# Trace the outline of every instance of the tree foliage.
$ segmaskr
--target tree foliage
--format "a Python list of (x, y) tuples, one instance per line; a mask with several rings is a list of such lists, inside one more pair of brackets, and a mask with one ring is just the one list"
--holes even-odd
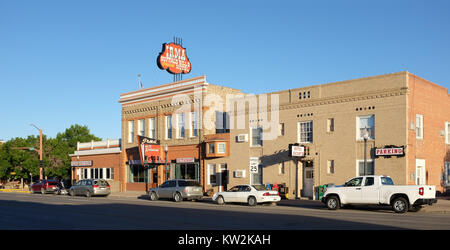
[[(57, 134), (56, 138), (48, 138), (43, 134), (43, 156), (45, 175), (54, 178), (65, 178), (70, 177), (70, 168), (71, 159), (69, 154), (73, 154), (77, 147), (77, 142), (83, 142), (98, 141), (102, 139), (91, 134), (87, 126), (83, 126), (76, 124), (68, 128), (63, 132)], [(7, 180), (24, 178), (30, 180), (30, 174), (34, 177), (39, 176), (39, 156), (38, 152), (40, 139), (39, 136), (29, 136), (26, 138), (14, 138), (0, 145), (0, 179), (4, 181)], [(17, 149), (21, 147), (30, 147), (37, 150)]]

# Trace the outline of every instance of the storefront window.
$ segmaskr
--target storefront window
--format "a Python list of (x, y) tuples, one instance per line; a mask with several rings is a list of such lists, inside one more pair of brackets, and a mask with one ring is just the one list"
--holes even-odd
[(144, 183), (148, 177), (148, 172), (143, 166), (139, 165), (130, 165), (129, 170), (129, 182), (132, 183)]

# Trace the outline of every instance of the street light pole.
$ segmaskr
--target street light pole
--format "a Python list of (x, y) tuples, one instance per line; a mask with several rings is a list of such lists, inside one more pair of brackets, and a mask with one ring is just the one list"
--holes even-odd
[(163, 172), (164, 174), (167, 170), (167, 160), (168, 146), (167, 144), (164, 145), (165, 159), (165, 168)]
[(367, 141), (369, 137), (369, 134), (367, 126), (364, 130), (363, 139), (364, 137), (364, 168), (363, 175), (366, 175), (367, 163)]
[(43, 166), (43, 138), (42, 129), (38, 128), (36, 125), (32, 124), (29, 124), (34, 127), (38, 130), (39, 130), (40, 134), (40, 147), (38, 151), (40, 159), (40, 180), (44, 179), (45, 174)]

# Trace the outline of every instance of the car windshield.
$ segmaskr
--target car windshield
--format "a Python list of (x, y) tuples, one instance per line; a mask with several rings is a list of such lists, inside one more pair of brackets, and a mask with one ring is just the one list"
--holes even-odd
[(202, 186), (198, 183), (200, 182), (195, 181), (185, 180), (180, 180), (179, 179), (178, 184), (180, 187), (191, 186), (200, 187)]
[(389, 177), (381, 177), (381, 181), (382, 185), (394, 185), (394, 184), (393, 180)]
[(256, 189), (258, 191), (262, 191), (266, 190), (266, 187), (263, 185), (252, 185), (252, 187)]

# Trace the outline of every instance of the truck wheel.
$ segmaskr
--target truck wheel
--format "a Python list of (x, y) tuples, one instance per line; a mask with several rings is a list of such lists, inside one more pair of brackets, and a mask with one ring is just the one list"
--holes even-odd
[(392, 203), (392, 207), (395, 213), (404, 213), (408, 211), (409, 207), (408, 203), (406, 199), (402, 197), (398, 197), (397, 199), (396, 197)]
[(331, 210), (336, 210), (340, 208), (340, 202), (338, 197), (336, 196), (332, 196), (328, 198), (327, 197), (326, 204), (328, 209)]

